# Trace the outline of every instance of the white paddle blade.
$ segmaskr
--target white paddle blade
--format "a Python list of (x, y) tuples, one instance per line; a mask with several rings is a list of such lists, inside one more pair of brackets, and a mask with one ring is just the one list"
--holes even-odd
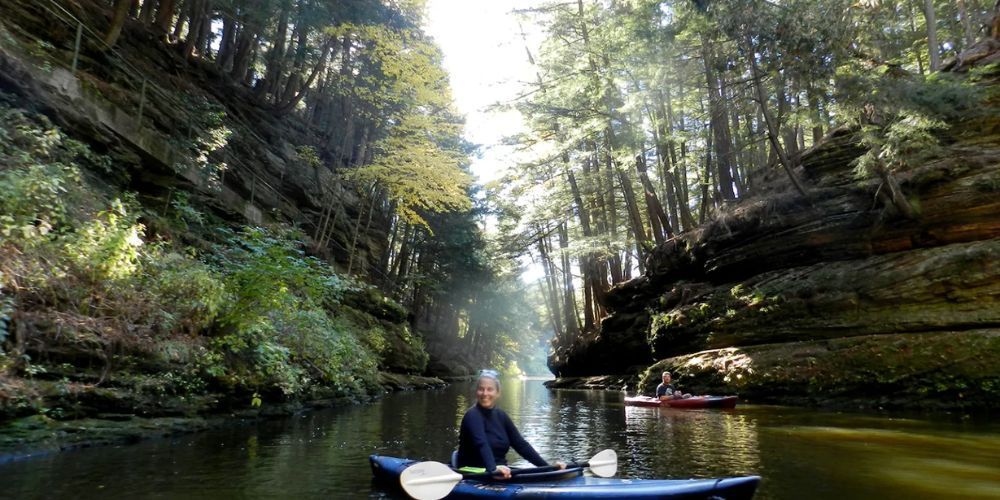
[(593, 456), (588, 462), (591, 473), (600, 477), (611, 477), (615, 475), (617, 471), (617, 455), (615, 451), (611, 449), (606, 449)]
[(447, 496), (458, 482), (462, 480), (462, 476), (443, 463), (431, 461), (415, 463), (405, 469), (400, 476), (400, 482), (404, 491), (411, 497), (418, 500), (437, 500)]

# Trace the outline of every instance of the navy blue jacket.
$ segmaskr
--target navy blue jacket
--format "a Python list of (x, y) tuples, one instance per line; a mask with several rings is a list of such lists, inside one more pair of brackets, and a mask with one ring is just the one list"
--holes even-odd
[(488, 472), (493, 472), (497, 465), (506, 465), (506, 454), (511, 447), (519, 454), (536, 466), (547, 466), (548, 464), (521, 435), (507, 414), (497, 408), (487, 409), (476, 404), (466, 412), (462, 420), (459, 437), (458, 466), (484, 467)]

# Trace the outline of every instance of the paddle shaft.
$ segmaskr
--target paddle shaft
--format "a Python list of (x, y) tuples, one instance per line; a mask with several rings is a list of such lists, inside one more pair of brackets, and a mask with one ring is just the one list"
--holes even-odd
[[(559, 467), (554, 465), (548, 465), (550, 466), (545, 466), (529, 468), (511, 469), (511, 477), (527, 473), (539, 473), (559, 470)], [(475, 474), (463, 474), (463, 479), (494, 479), (500, 477), (495, 473), (479, 473)], [(581, 463), (570, 463), (565, 465), (564, 469), (585, 468), (590, 467), (590, 462), (583, 462)], [(600, 462), (596, 465), (603, 465), (605, 462)]]
[[(542, 466), (542, 467), (511, 469), (511, 477), (526, 473), (537, 473), (554, 471), (559, 468), (555, 466)], [(494, 479), (500, 477), (495, 471), (494, 473), (463, 474), (463, 479)], [(582, 465), (572, 464), (568, 464), (566, 468), (580, 467)]]

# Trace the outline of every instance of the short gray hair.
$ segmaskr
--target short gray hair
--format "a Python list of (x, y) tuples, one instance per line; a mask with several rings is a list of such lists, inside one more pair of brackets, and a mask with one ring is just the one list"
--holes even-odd
[(486, 378), (493, 380), (496, 384), (496, 387), (498, 391), (501, 389), (500, 375), (498, 371), (490, 369), (483, 369), (479, 371), (479, 372), (477, 381)]

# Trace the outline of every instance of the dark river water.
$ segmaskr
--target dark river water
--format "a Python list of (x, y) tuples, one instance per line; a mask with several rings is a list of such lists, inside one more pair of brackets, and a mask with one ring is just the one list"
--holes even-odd
[[(624, 407), (621, 392), (550, 390), (537, 381), (507, 381), (499, 403), (543, 457), (552, 460), (584, 459), (605, 448), (615, 449), (619, 457), (619, 477), (648, 478), (698, 478), (754, 474), (763, 476), (757, 499), (825, 499), (1000, 498), (1000, 422), (947, 416), (902, 418), (741, 404), (736, 410), (682, 410)], [(283, 419), (168, 439), (153, 440), (127, 446), (83, 449), (0, 465), (0, 498), (399, 498), (400, 494), (372, 483), (367, 457), (374, 453), (445, 462), (457, 440), (457, 428), (464, 411), (474, 402), (472, 383), (459, 383), (446, 389), (396, 394), (370, 404), (320, 411)]]

